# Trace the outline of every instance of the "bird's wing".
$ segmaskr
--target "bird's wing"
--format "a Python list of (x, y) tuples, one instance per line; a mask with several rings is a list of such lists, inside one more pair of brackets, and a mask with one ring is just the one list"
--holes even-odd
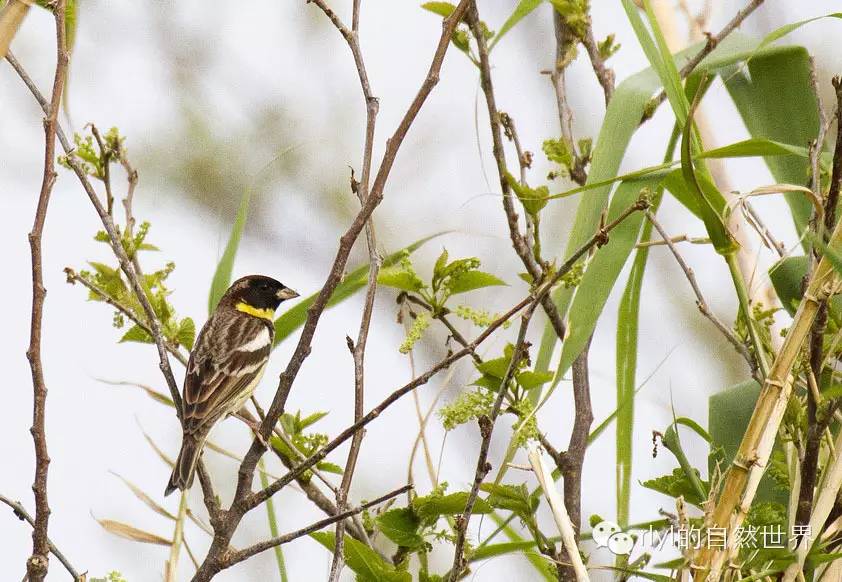
[(230, 314), (226, 317), (212, 317), (202, 330), (188, 364), (184, 387), (184, 428), (186, 432), (208, 429), (222, 416), (234, 412), (243, 393), (251, 388), (259, 380), (268, 359), (272, 344), (273, 329), (261, 320), (248, 315)]

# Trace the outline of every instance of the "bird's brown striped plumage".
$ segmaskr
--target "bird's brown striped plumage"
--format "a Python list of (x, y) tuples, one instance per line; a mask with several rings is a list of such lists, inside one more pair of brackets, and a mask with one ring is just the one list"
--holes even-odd
[(166, 495), (177, 489), (187, 489), (191, 486), (203, 445), (212, 427), (222, 418), (239, 410), (252, 394), (265, 369), (274, 339), (274, 328), (271, 315), (281, 301), (298, 295), (270, 277), (250, 276), (237, 281), (230, 287), (201, 331), (188, 363), (183, 392), (182, 446), (166, 491)]

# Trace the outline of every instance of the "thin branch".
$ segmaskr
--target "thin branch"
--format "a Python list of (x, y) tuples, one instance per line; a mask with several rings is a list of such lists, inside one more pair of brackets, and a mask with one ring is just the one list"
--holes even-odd
[[(35, 521), (20, 502), (15, 502), (0, 494), (0, 501), (10, 507), (18, 518), (23, 521), (34, 527)], [(48, 537), (48, 544), (49, 550), (59, 561), (65, 568), (75, 581), (81, 581), (82, 579), (77, 571), (59, 549), (55, 545)]]
[(684, 273), (696, 297), (697, 306), (702, 315), (711, 321), (714, 325), (726, 338), (743, 358), (751, 364), (751, 357), (746, 347), (729, 327), (724, 324), (710, 309), (699, 287), (692, 269), (688, 266), (668, 235), (652, 213), (647, 210), (646, 216), (658, 232), (673, 255), (676, 261)]
[[(705, 44), (699, 52), (687, 61), (683, 67), (679, 71), (680, 78), (684, 79), (693, 72), (698, 65), (730, 34), (741, 25), (743, 21), (761, 5), (764, 0), (752, 0), (744, 8), (737, 12), (735, 16), (726, 24), (718, 34), (714, 35), (707, 35), (707, 40)], [(657, 109), (666, 99), (666, 93), (662, 90), (658, 95), (652, 98), (645, 109), (646, 112), (641, 120), (641, 124), (652, 117)]]
[(613, 96), (615, 85), (615, 77), (614, 72), (611, 68), (606, 66), (594, 37), (591, 19), (589, 14), (584, 36), (581, 41), (587, 52), (595, 75), (603, 90), (606, 107)]
[(253, 545), (238, 551), (230, 552), (224, 558), (224, 567), (229, 567), (266, 550), (282, 545), (358, 514), (365, 510), (398, 496), (410, 490), (411, 486), (405, 485), (362, 505), (349, 509), (338, 514), (316, 522), (298, 530)]
[[(315, 4), (328, 16), (346, 40), (354, 59), (366, 107), (366, 125), (364, 141), (361, 182), (355, 182), (352, 171), (351, 180), (352, 190), (357, 194), (361, 205), (365, 206), (369, 191), (376, 121), (379, 108), (379, 102), (372, 92), (360, 46), (358, 33), (359, 23), (360, 0), (354, 0), (352, 14), (352, 28), (350, 32), (322, 0), (315, 0)], [(366, 240), (369, 254), (369, 267), (367, 291), (356, 344), (349, 339), (349, 347), (353, 355), (355, 396), (354, 420), (358, 421), (362, 417), (364, 410), (364, 365), (365, 353), (377, 286), (377, 278), (383, 261), (376, 249), (376, 238), (373, 223), (370, 216), (365, 225)], [(349, 451), (341, 485), (336, 496), (337, 511), (342, 511), (346, 504), (364, 434), (362, 430), (354, 434)], [(345, 526), (345, 521), (337, 521), (336, 541), (329, 580), (333, 582), (337, 580), (342, 566)]]
[[(826, 427), (825, 420), (818, 419), (819, 401), (813, 390), (808, 390), (806, 400), (807, 426), (803, 457), (801, 463), (801, 478), (797, 509), (794, 524), (803, 525), (810, 523), (819, 466), (819, 456), (822, 436)], [(825, 352), (824, 339), (828, 318), (828, 299), (822, 299), (810, 333), (809, 344), (809, 362), (811, 374), (815, 380), (821, 378)], [(833, 166), (828, 194), (824, 201), (824, 221), (814, 226), (824, 242), (835, 225), (836, 211), (842, 179), (842, 164), (837, 163)], [(842, 159), (842, 123), (838, 123), (834, 159)], [(837, 99), (837, 105), (842, 105), (842, 84), (839, 78), (835, 76), (833, 83)], [(814, 175), (812, 179), (816, 194), (821, 198), (821, 175)], [(817, 159), (822, 149), (823, 141), (817, 141), (811, 146)], [(818, 259), (821, 255), (820, 249), (814, 247), (814, 259)], [(828, 411), (825, 418), (829, 420), (832, 416), (832, 411)]]
[[(84, 169), (75, 154), (75, 149), (69, 141), (57, 122), (55, 132), (65, 152), (67, 162), (78, 178), (101, 220), (112, 250), (128, 280), (130, 286), (147, 315), (148, 323), (159, 354), (159, 367), (166, 381), (179, 418), (181, 418), (181, 397), (178, 386), (174, 378), (167, 354), (167, 348), (158, 319), (140, 281), (139, 275), (122, 245), (121, 238), (107, 209), (103, 206)], [(46, 101), (32, 79), (10, 51), (5, 58), (12, 66), (38, 102), (47, 115), (53, 108)]]
[(355, 431), (373, 421), (388, 407), (419, 386), (423, 385), (439, 372), (447, 368), (455, 362), (470, 354), (504, 324), (533, 302), (541, 300), (581, 258), (593, 248), (606, 243), (610, 232), (634, 213), (648, 208), (648, 202), (642, 198), (630, 206), (613, 221), (604, 226), (566, 260), (558, 269), (554, 277), (537, 287), (526, 297), (496, 319), (472, 341), (462, 349), (454, 352), (408, 383), (393, 392), (377, 406), (371, 410), (359, 421), (347, 428), (321, 449), (299, 464), (296, 469), (262, 490), (253, 494), (242, 503), (249, 509), (255, 507), (279, 491), (302, 473), (322, 460), (331, 452), (352, 436)]
[[(528, 239), (520, 233), (519, 218), (514, 206), (512, 191), (508, 182), (504, 148), (502, 139), (501, 116), (497, 108), (491, 74), (491, 70), (487, 42), (480, 25), (480, 20), (475, 1), (471, 0), (471, 6), (466, 15), (466, 19), (476, 40), (478, 48), (481, 86), (485, 96), (493, 144), (493, 156), (495, 160), (502, 193), (502, 202), (513, 247), (516, 253), (534, 281), (541, 281), (544, 277), (544, 270), (535, 258)], [(548, 296), (542, 299), (541, 304), (557, 336), (562, 340), (565, 335), (565, 327), (554, 301)]]
[[(209, 580), (224, 567), (222, 557), (244, 514), (254, 507), (253, 503), (260, 495), (251, 494), (254, 472), (258, 461), (266, 450), (266, 443), (273, 427), (284, 410), (287, 399), (298, 372), (311, 351), (311, 344), (321, 317), (335, 289), (342, 279), (350, 252), (373, 212), (382, 200), (386, 184), (399, 150), (410, 127), (439, 79), (439, 75), (452, 35), (465, 12), (469, 0), (463, 0), (450, 16), (443, 21), (443, 29), (427, 74), (418, 91), (392, 136), (387, 142), (383, 157), (365, 202), (347, 231), (340, 238), (337, 253), (329, 273), (316, 299), (310, 307), (296, 347), (285, 370), (280, 376), (275, 396), (260, 429), (260, 435), (254, 439), (240, 467), (236, 491), (230, 507), (226, 512), (223, 526), (218, 529), (204, 562), (194, 578), (196, 582)], [(347, 30), (334, 14), (331, 19), (344, 36)], [(332, 12), (322, 1), (323, 9), (330, 18)], [(354, 51), (354, 57), (359, 66), (362, 58)], [(365, 90), (365, 81), (361, 78)]]
[[(575, 415), (567, 450), (564, 455), (565, 465), (559, 465), (564, 481), (564, 504), (569, 521), (572, 522), (574, 543), (578, 538), (581, 527), (581, 506), (582, 474), (593, 418), (588, 361), (591, 338), (572, 364), (571, 372)], [(560, 579), (579, 579), (580, 572), (575, 568), (578, 559), (572, 554), (573, 550), (565, 542), (560, 561), (563, 564)]]
[[(105, 302), (130, 319), (136, 325), (152, 337), (152, 331), (145, 321), (141, 319), (135, 314), (133, 310), (110, 295), (103, 289), (82, 277), (71, 268), (67, 266), (64, 270), (69, 284), (74, 284), (78, 282), (94, 293)], [(188, 358), (178, 347), (170, 342), (165, 340), (166, 349), (186, 368), (188, 362)]]
[(50, 198), (57, 175), (55, 169), (55, 149), (57, 118), (64, 89), (69, 56), (66, 45), (65, 30), (65, 0), (58, 0), (52, 8), (54, 14), (56, 31), (56, 64), (49, 112), (44, 120), (45, 147), (43, 176), (32, 229), (28, 237), (31, 251), (32, 295), (30, 338), (26, 354), (31, 370), (33, 393), (33, 417), (31, 431), (35, 453), (35, 473), (32, 488), (35, 500), (35, 517), (32, 534), (33, 546), (32, 552), (26, 563), (27, 576), (30, 582), (42, 582), (48, 573), (50, 545), (48, 537), (49, 508), (47, 484), (50, 461), (45, 433), (47, 388), (45, 382), (41, 357), (41, 340), (44, 302), (46, 293), (43, 280), (42, 255), (42, 237)]
[(464, 510), (456, 520), (456, 535), (454, 559), (450, 572), (449, 582), (456, 582), (467, 564), (464, 555), (464, 547), (467, 531), (474, 505), (478, 496), (480, 486), (491, 469), (491, 465), (488, 461), (488, 456), (491, 439), (496, 421), (501, 411), (503, 403), (508, 392), (508, 386), (523, 359), (527, 357), (528, 349), (526, 334), (534, 312), (536, 301), (528, 306), (526, 311), (523, 315), (512, 356), (502, 380), (490, 414), (479, 417), (478, 421), (482, 438), (473, 481)]

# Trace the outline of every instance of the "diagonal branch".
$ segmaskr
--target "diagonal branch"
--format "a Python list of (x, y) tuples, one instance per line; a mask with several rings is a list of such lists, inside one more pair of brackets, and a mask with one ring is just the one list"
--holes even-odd
[[(140, 277), (122, 245), (121, 238), (106, 207), (104, 207), (79, 160), (75, 155), (75, 149), (69, 141), (57, 122), (55, 132), (66, 155), (67, 163), (76, 175), (94, 207), (108, 236), (111, 248), (129, 282), (130, 287), (137, 297), (148, 319), (148, 323), (159, 354), (159, 367), (166, 381), (180, 420), (182, 407), (180, 393), (171, 369), (167, 353), (167, 348), (158, 319), (140, 281)], [(55, 110), (46, 100), (29, 75), (10, 51), (5, 57), (38, 102), (45, 114)], [(130, 174), (130, 192), (132, 188), (132, 174)]]
[(744, 359), (751, 364), (752, 360), (746, 347), (728, 326), (723, 323), (710, 309), (699, 287), (693, 271), (684, 260), (672, 240), (652, 213), (647, 211), (646, 216), (662, 238), (684, 273), (696, 297), (697, 306), (701, 314), (712, 322), (716, 328), (720, 331)]
[[(327, 278), (314, 302), (310, 307), (297, 345), (284, 372), (280, 376), (277, 391), (257, 436), (246, 454), (240, 467), (236, 491), (231, 505), (220, 528), (216, 529), (214, 538), (205, 560), (194, 578), (196, 582), (209, 580), (218, 572), (225, 567), (222, 559), (230, 540), (246, 512), (253, 508), (252, 501), (256, 496), (251, 493), (253, 477), (258, 461), (266, 450), (266, 443), (275, 424), (284, 410), (286, 402), (298, 372), (311, 351), (311, 344), (321, 317), (335, 289), (342, 279), (349, 255), (356, 241), (375, 209), (383, 199), (385, 187), (399, 150), (408, 131), (439, 79), (439, 75), (451, 38), (467, 7), (468, 0), (462, 0), (450, 16), (443, 21), (443, 28), (431, 64), (418, 92), (391, 137), (387, 140), (384, 155), (364, 203), (351, 225), (340, 238), (336, 256)], [(335, 22), (338, 28), (347, 30), (337, 18)]]
[[(751, 0), (743, 9), (739, 10), (733, 18), (722, 28), (718, 34), (714, 35), (707, 34), (707, 41), (700, 51), (685, 63), (685, 64), (679, 71), (680, 78), (683, 79), (690, 75), (701, 62), (730, 34), (741, 25), (743, 21), (757, 9), (765, 0)], [(645, 113), (640, 122), (643, 123), (652, 117), (657, 109), (666, 99), (666, 92), (662, 90), (659, 94), (650, 100), (645, 109)]]
[(309, 525), (293, 532), (257, 543), (241, 550), (230, 552), (225, 556), (225, 567), (229, 567), (264, 551), (284, 544), (359, 514), (365, 510), (398, 496), (412, 489), (411, 485), (405, 485), (364, 504), (347, 510)]
[[(18, 518), (23, 521), (26, 521), (29, 525), (34, 527), (35, 521), (20, 502), (16, 502), (0, 494), (0, 501), (10, 507)], [(52, 541), (48, 539), (49, 552), (54, 555), (65, 568), (75, 581), (81, 581), (82, 579), (77, 571), (59, 549), (54, 545)]]
[(464, 547), (467, 530), (475, 503), (477, 499), (480, 486), (491, 469), (491, 465), (488, 461), (488, 454), (495, 424), (508, 391), (508, 386), (517, 370), (520, 363), (527, 355), (529, 345), (525, 338), (537, 303), (537, 299), (529, 305), (522, 317), (518, 334), (512, 356), (502, 380), (490, 414), (481, 416), (478, 421), (482, 438), (473, 482), (463, 512), (456, 520), (456, 535), (454, 559), (450, 572), (449, 582), (456, 582), (467, 565), (464, 555)]

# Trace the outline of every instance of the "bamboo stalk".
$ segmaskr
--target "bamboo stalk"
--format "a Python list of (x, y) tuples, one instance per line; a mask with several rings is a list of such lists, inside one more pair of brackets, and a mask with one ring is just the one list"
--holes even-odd
[[(842, 456), (836, 456), (825, 472), (826, 476), (824, 484), (819, 488), (820, 492), (814, 507), (809, 523), (809, 531), (818, 534), (825, 523), (834, 505), (837, 495), (842, 484)], [(796, 551), (796, 562), (788, 566), (782, 582), (793, 582), (802, 570), (808, 554), (815, 540), (814, 535), (804, 535), (801, 540)], [(842, 447), (842, 431), (836, 438), (836, 448)]]
[(177, 569), (180, 550), (183, 542), (184, 524), (187, 511), (187, 491), (182, 491), (180, 499), (178, 512), (172, 542), (170, 548), (170, 554), (166, 564), (166, 571), (165, 582), (177, 582)]
[(530, 464), (538, 479), (540, 485), (550, 506), (555, 521), (561, 535), (562, 542), (575, 572), (577, 582), (590, 582), (587, 570), (584, 565), (577, 545), (573, 525), (567, 513), (564, 502), (555, 486), (554, 481), (547, 467), (537, 446), (533, 445), (530, 449), (528, 455)]
[[(728, 539), (733, 538), (734, 529), (743, 523), (747, 509), (753, 501), (757, 486), (766, 466), (787, 403), (792, 391), (791, 372), (796, 359), (811, 329), (821, 301), (838, 291), (839, 283), (827, 258), (823, 256), (811, 279), (786, 338), (765, 380), (754, 411), (739, 448), (726, 477), (718, 503), (706, 519), (710, 527), (728, 527)], [(694, 580), (713, 582), (719, 579), (721, 568), (727, 552), (716, 548), (703, 548), (698, 554), (693, 564)], [(830, 245), (842, 243), (842, 221), (834, 229)]]

